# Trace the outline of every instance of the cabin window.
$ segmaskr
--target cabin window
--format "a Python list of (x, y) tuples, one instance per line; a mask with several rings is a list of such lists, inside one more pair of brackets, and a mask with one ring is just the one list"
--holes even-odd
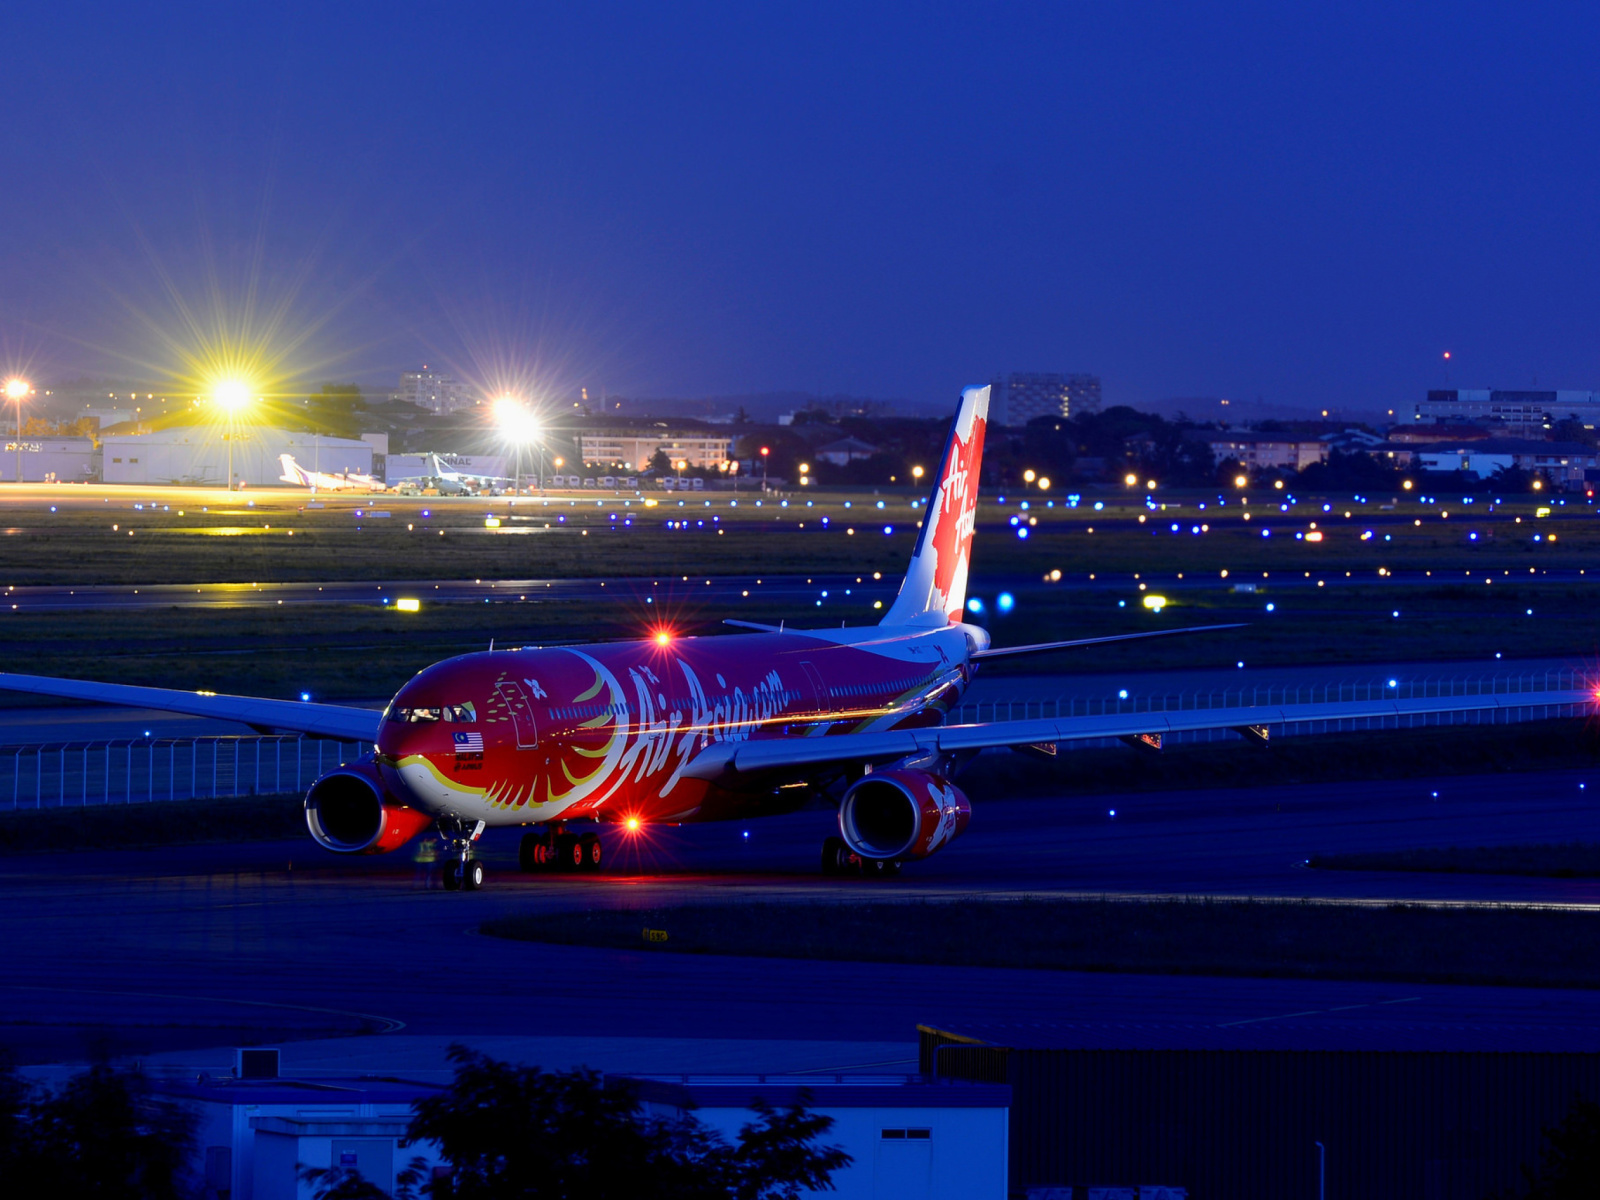
[(442, 719), (442, 709), (435, 707), (402, 707), (390, 709), (390, 720), (405, 723), (421, 723), (436, 722)]

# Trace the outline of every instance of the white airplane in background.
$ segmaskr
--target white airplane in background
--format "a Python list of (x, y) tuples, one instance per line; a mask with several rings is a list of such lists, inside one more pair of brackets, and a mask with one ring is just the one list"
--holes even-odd
[(381, 492), (386, 490), (386, 485), (371, 476), (353, 472), (338, 474), (309, 471), (299, 465), (292, 455), (286, 453), (279, 456), (283, 472), (280, 478), (284, 482), (308, 487), (315, 491), (346, 491)]
[(506, 488), (514, 484), (511, 477), (476, 474), (461, 471), (448, 466), (436, 453), (430, 456), (432, 467), (431, 478), (480, 490), (492, 488)]

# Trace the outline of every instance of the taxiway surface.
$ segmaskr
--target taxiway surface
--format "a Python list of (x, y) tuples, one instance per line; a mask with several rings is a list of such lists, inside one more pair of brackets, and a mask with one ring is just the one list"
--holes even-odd
[(0, 934), (8, 948), (0, 995), (0, 1040), (26, 1062), (82, 1057), (99, 1044), (118, 1054), (255, 1042), (391, 1032), (446, 1037), (642, 1037), (904, 1043), (918, 1022), (1064, 1021), (1101, 1025), (1343, 1031), (1341, 1037), (1492, 1038), (1508, 1044), (1600, 1050), (1600, 993), (1586, 991), (1104, 974), (731, 958), (549, 946), (485, 938), (476, 930), (490, 916), (582, 907), (785, 898), (816, 900), (822, 927), (832, 906), (888, 897), (960, 903), (966, 897), (1011, 894), (1290, 896), (1345, 902), (1528, 903), (1600, 908), (1600, 881), (1311, 871), (1300, 865), (1309, 854), (1379, 847), (1579, 840), (1599, 837), (1594, 774), (1543, 774), (1076, 799), (1016, 799), (983, 804), (963, 840), (889, 884), (821, 879), (813, 862), (831, 817), (814, 811), (761, 822), (657, 830), (631, 845), (607, 833), (614, 872), (597, 877), (514, 873), (515, 832), (492, 832), (484, 848), (491, 881), (482, 893), (450, 894), (427, 888), (426, 868), (407, 855), (337, 860), (305, 842), (46, 855), (0, 859)]

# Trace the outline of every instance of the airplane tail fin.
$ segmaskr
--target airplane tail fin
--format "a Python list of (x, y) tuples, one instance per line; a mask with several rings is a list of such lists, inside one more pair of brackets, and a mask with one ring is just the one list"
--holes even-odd
[(299, 467), (292, 455), (286, 453), (279, 456), (282, 473), (280, 480), (286, 483), (304, 485), (308, 486), (311, 482), (310, 477), (303, 469)]
[(990, 387), (966, 387), (930, 496), (926, 502), (920, 535), (897, 598), (880, 623), (884, 625), (941, 625), (960, 620), (964, 608), (982, 453), (987, 421)]

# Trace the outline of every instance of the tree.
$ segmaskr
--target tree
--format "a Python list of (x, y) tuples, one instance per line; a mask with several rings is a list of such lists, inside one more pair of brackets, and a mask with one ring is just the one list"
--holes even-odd
[(1600, 1104), (1576, 1097), (1571, 1108), (1561, 1124), (1545, 1130), (1546, 1144), (1538, 1170), (1522, 1167), (1525, 1186), (1519, 1193), (1501, 1194), (1504, 1200), (1581, 1200), (1590, 1200), (1600, 1193)]
[(444, 1093), (418, 1101), (403, 1145), (432, 1140), (452, 1169), (447, 1194), (454, 1200), (499, 1200), (503, 1197), (620, 1200), (649, 1195), (654, 1200), (792, 1200), (803, 1189), (828, 1187), (831, 1173), (851, 1161), (841, 1149), (816, 1147), (815, 1140), (831, 1128), (832, 1119), (807, 1112), (801, 1104), (781, 1112), (758, 1105), (758, 1120), (742, 1129), (735, 1147), (690, 1117), (670, 1120), (643, 1116), (636, 1088), (626, 1081), (606, 1081), (586, 1068), (553, 1072), (499, 1062), (458, 1045), (450, 1048), (456, 1078)]
[(35, 1091), (7, 1071), (0, 1079), (0, 1173), (9, 1194), (21, 1196), (68, 1196), (114, 1200), (176, 1200), (189, 1195), (188, 1166), (193, 1147), (196, 1118), (190, 1109), (153, 1094), (144, 1075), (136, 1071), (118, 1071), (103, 1062), (70, 1079), (58, 1093)]
[(319, 391), (307, 397), (303, 412), (303, 421), (312, 430), (336, 436), (353, 437), (359, 434), (369, 408), (358, 385), (329, 383), (322, 385)]

